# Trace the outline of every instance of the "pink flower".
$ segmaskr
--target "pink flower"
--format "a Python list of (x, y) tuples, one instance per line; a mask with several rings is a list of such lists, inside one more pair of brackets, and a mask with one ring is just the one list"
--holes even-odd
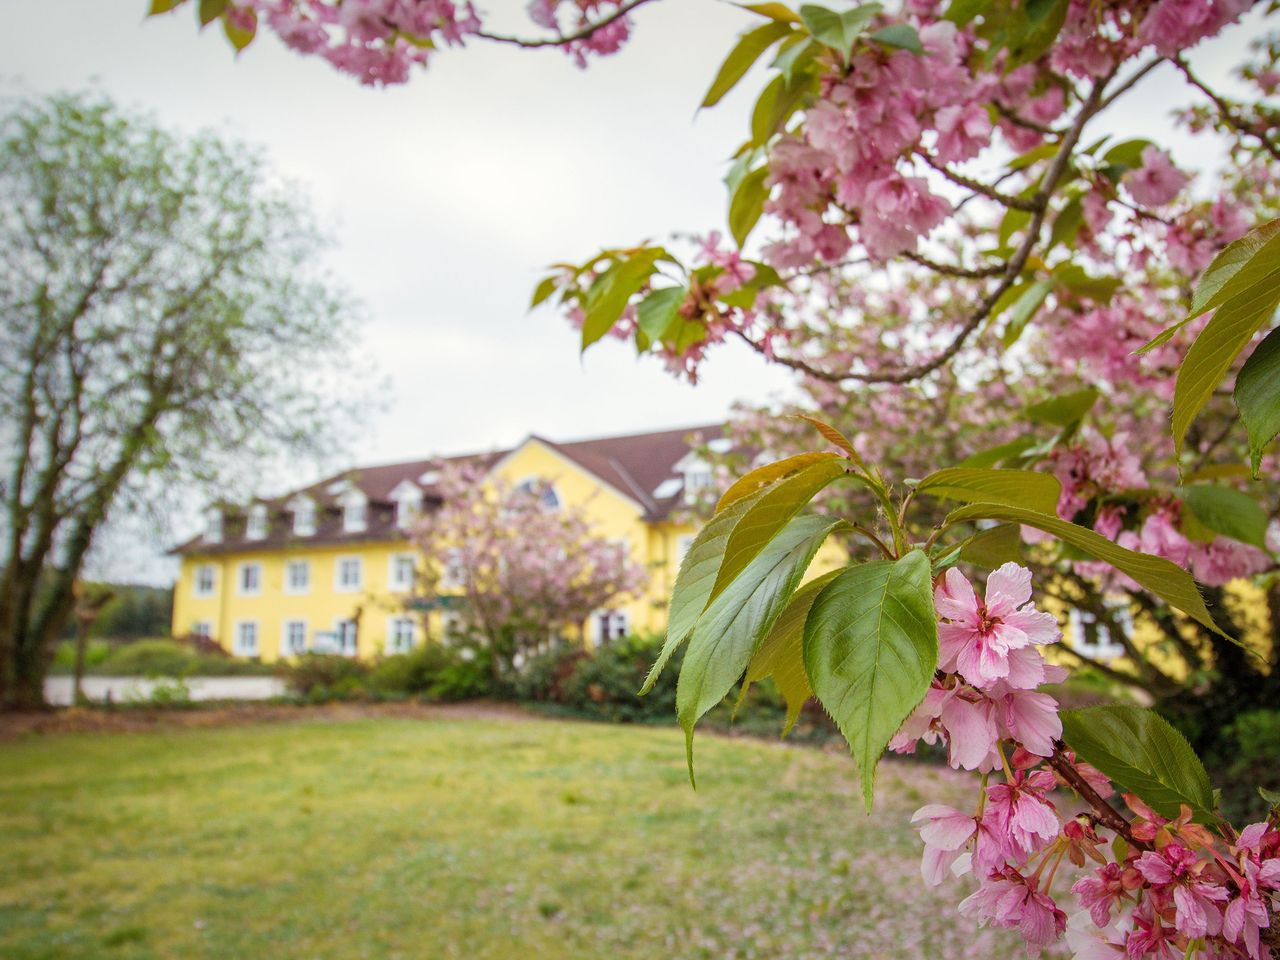
[(1088, 909), (1094, 924), (1100, 928), (1106, 927), (1111, 921), (1112, 909), (1121, 903), (1128, 893), (1125, 882), (1125, 870), (1119, 863), (1108, 862), (1091, 875), (1081, 878), (1071, 888), (1078, 898), (1082, 906)]
[(1051, 614), (1037, 611), (1031, 605), (1030, 571), (1010, 561), (989, 575), (985, 601), (978, 598), (967, 578), (955, 568), (948, 569), (935, 590), (935, 603), (939, 616), (948, 620), (939, 626), (939, 667), (946, 672), (957, 672), (976, 687), (981, 688), (1010, 677), (1010, 653), (1029, 645), (1055, 642), (1060, 635), (1056, 620)]
[(1139, 203), (1146, 206), (1161, 206), (1172, 200), (1183, 188), (1190, 178), (1174, 167), (1167, 153), (1152, 145), (1145, 148), (1141, 154), (1142, 166), (1126, 176), (1124, 182), (1131, 196)]
[(995, 700), (1002, 723), (1009, 736), (1020, 743), (1029, 752), (1041, 758), (1053, 755), (1055, 742), (1062, 737), (1062, 725), (1058, 713), (1058, 702), (1047, 694), (1025, 690), (1008, 690)]
[(891, 175), (867, 183), (860, 224), (862, 241), (873, 259), (883, 260), (915, 248), (918, 238), (931, 232), (951, 212), (951, 203), (931, 193), (924, 178)]
[(990, 921), (999, 926), (1017, 930), (1029, 944), (1041, 946), (1048, 944), (1060, 937), (1066, 928), (1066, 916), (1049, 896), (1039, 891), (1024, 877), (1014, 869), (1008, 868), (983, 880), (978, 890), (959, 904), (958, 911), (963, 915), (984, 923)]
[(992, 126), (987, 112), (977, 101), (962, 105), (950, 105), (938, 110), (935, 116), (935, 126), (938, 132), (936, 151), (939, 160), (945, 163), (958, 163), (975, 157), (991, 142)]
[(1190, 565), (1196, 579), (1209, 586), (1222, 586), (1235, 579), (1248, 577), (1266, 570), (1271, 565), (1267, 555), (1255, 547), (1223, 537), (1217, 537), (1211, 543), (1190, 545)]
[(984, 821), (989, 819), (994, 832), (1005, 840), (1006, 859), (1023, 861), (1058, 836), (1060, 825), (1055, 808), (1045, 798), (1046, 793), (1056, 785), (1053, 774), (1043, 769), (1031, 773), (1017, 772), (1012, 782), (996, 784), (987, 789), (988, 801)]
[(911, 818), (912, 824), (921, 824), (918, 831), (926, 847), (921, 868), (926, 885), (934, 886), (939, 885), (962, 854), (965, 846), (977, 830), (977, 822), (974, 817), (942, 804), (929, 804), (916, 811)]
[(1136, 860), (1134, 866), (1156, 889), (1167, 893), (1171, 890), (1176, 910), (1175, 927), (1188, 937), (1197, 938), (1218, 934), (1222, 930), (1223, 914), (1217, 903), (1228, 899), (1228, 891), (1220, 885), (1202, 879), (1202, 872), (1206, 864), (1191, 851), (1177, 843), (1170, 843), (1158, 852), (1148, 851)]

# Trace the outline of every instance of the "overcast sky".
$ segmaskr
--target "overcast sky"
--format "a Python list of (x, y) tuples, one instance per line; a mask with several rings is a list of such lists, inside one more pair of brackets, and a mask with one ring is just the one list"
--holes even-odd
[[(238, 60), (216, 30), (197, 34), (191, 4), (168, 16), (144, 19), (146, 0), (0, 0), (0, 68), (5, 92), (98, 89), (181, 130), (208, 127), (264, 147), (276, 170), (301, 184), (337, 243), (330, 260), (335, 275), (360, 300), (365, 317), (363, 348), (387, 381), (383, 410), (372, 414), (350, 458), (358, 464), (510, 445), (533, 431), (559, 440), (692, 424), (724, 417), (733, 399), (763, 401), (786, 390), (788, 380), (742, 348), (719, 349), (696, 388), (674, 381), (652, 358), (638, 362), (625, 344), (603, 343), (579, 360), (576, 333), (550, 311), (526, 313), (527, 298), (545, 263), (586, 258), (599, 247), (718, 227), (724, 222), (723, 162), (745, 133), (752, 84), (696, 118), (694, 108), (734, 35), (752, 17), (717, 0), (671, 0), (638, 12), (634, 40), (623, 53), (580, 71), (559, 51), (526, 52), (483, 45), (443, 52), (406, 86), (384, 90), (363, 87), (314, 58), (300, 58), (281, 47), (267, 31)], [(1155, 93), (1167, 97), (1173, 73), (1159, 71), (1098, 129), (1133, 136), (1165, 132)], [(1219, 83), (1250, 33), (1247, 26), (1197, 50), (1193, 63)], [(497, 23), (515, 30), (526, 24), (523, 0), (489, 0)]]

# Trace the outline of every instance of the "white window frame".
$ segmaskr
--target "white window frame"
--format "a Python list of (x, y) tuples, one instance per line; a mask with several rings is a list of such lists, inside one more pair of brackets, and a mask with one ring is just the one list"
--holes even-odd
[[(291, 618), (284, 620), (282, 625), (280, 657), (294, 657), (305, 653), (307, 649), (307, 640), (308, 624), (305, 619)], [(300, 627), (302, 636), (301, 649), (295, 649), (292, 643), (291, 630), (295, 627)]]
[[(625, 609), (605, 609), (596, 611), (592, 616), (595, 626), (595, 639), (598, 644), (603, 644), (624, 638), (630, 634), (631, 628), (630, 612)], [(620, 627), (620, 632), (616, 632), (615, 627)]]
[[(197, 599), (208, 599), (214, 597), (217, 591), (217, 565), (208, 563), (198, 565), (194, 568), (192, 582), (192, 596)], [(201, 585), (202, 574), (208, 572), (209, 583), (206, 589)]]
[[(238, 564), (236, 574), (236, 588), (237, 596), (244, 597), (256, 597), (262, 595), (263, 581), (263, 564), (259, 561), (246, 561)], [(245, 572), (252, 568), (256, 568), (256, 586), (250, 589), (245, 589), (244, 578)]]
[(441, 573), (439, 581), (439, 588), (445, 590), (458, 590), (466, 586), (467, 573), (461, 562), (462, 553), (459, 548), (449, 548), (445, 552), (441, 562)]
[(342, 529), (344, 533), (358, 533), (365, 532), (368, 528), (368, 498), (363, 492), (357, 489), (350, 489), (338, 499), (342, 512)]
[(339, 655), (354, 657), (358, 655), (359, 647), (359, 624), (356, 620), (349, 618), (339, 618), (334, 621), (334, 631), (337, 641)]
[(317, 527), (317, 508), (315, 503), (310, 497), (296, 497), (289, 503), (288, 508), (292, 514), (292, 531), (294, 536), (305, 537), (315, 536)]
[[(415, 648), (418, 642), (418, 624), (416, 618), (402, 614), (387, 617), (387, 628), (385, 640), (385, 651), (387, 655), (395, 655), (409, 652)], [(408, 640), (407, 645), (402, 645), (400, 641), (403, 635), (400, 629), (406, 625), (408, 629)]]
[[(308, 559), (286, 559), (284, 573), (284, 593), (290, 595), (308, 595), (311, 590), (311, 564)], [(305, 583), (300, 587), (294, 584), (292, 575), (294, 567), (301, 567), (305, 572)]]
[[(233, 640), (233, 652), (235, 656), (250, 657), (260, 656), (261, 644), (261, 632), (258, 620), (242, 620), (236, 622), (235, 632)], [(251, 628), (253, 637), (253, 647), (251, 651), (246, 651), (244, 643), (245, 628)]]
[(262, 540), (267, 537), (269, 524), (268, 508), (264, 504), (255, 504), (250, 509), (247, 516), (245, 534), (246, 540)]
[[(335, 558), (334, 567), (334, 590), (338, 593), (359, 593), (363, 588), (364, 581), (363, 574), (363, 558), (357, 555), (345, 555)], [(343, 584), (343, 575), (344, 563), (354, 562), (356, 565), (357, 577), (355, 585)]]
[(194, 621), (190, 630), (191, 635), (203, 638), (209, 640), (215, 640), (212, 622), (206, 620)]
[[(1068, 617), (1071, 634), (1071, 646), (1086, 656), (1101, 660), (1117, 659), (1125, 656), (1126, 652), (1122, 644), (1112, 638), (1107, 624), (1096, 621), (1096, 617), (1076, 608), (1071, 608)], [(1132, 616), (1129, 610), (1123, 607), (1112, 607), (1112, 613), (1132, 636)], [(1096, 623), (1095, 632), (1097, 642), (1087, 642), (1086, 626), (1091, 623)]]
[[(393, 592), (403, 593), (412, 590), (417, 577), (417, 555), (411, 552), (401, 552), (390, 555), (388, 569), (388, 591)], [(411, 566), (411, 578), (406, 582), (399, 578), (401, 562), (407, 560)]]

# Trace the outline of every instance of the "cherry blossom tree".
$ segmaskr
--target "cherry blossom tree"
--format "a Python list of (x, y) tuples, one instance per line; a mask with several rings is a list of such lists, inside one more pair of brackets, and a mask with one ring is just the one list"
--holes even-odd
[(439, 485), (441, 505), (423, 515), (412, 534), (426, 561), (418, 589), (428, 598), (460, 596), (465, 600), (458, 612), (468, 629), (482, 637), (494, 654), (495, 670), (510, 670), (513, 659), (563, 635), (574, 634), (580, 639), (583, 625), (593, 613), (630, 595), (638, 595), (648, 581), (648, 571), (630, 558), (625, 545), (597, 534), (581, 506), (561, 506), (550, 495), (551, 487), (541, 484), (513, 487), (503, 479), (486, 477), (478, 469), (455, 466), (443, 471)]
[[(1223, 820), (1207, 773), (1189, 744), (1156, 712), (1119, 705), (1064, 712), (1042, 686), (1064, 675), (1039, 649), (1058, 640), (1057, 624), (1033, 603), (1033, 582), (1078, 604), (1119, 590), (1168, 627), (1170, 644), (1209, 642), (1210, 665), (1249, 656), (1213, 590), (1242, 575), (1274, 582), (1275, 461), (1267, 447), (1280, 431), (1280, 334), (1272, 329), (1280, 295), (1280, 108), (1280, 41), (1266, 30), (1277, 5), (1236, 0), (905, 0), (899, 5), (743, 4), (754, 19), (715, 72), (701, 105), (711, 108), (763, 61), (769, 69), (727, 179), (730, 239), (608, 247), (580, 264), (557, 267), (535, 290), (533, 304), (552, 303), (581, 330), (583, 350), (607, 338), (627, 340), (691, 381), (719, 344), (733, 340), (796, 372), (812, 402), (801, 453), (762, 430), (751, 470), (725, 487), (675, 579), (666, 643), (648, 683), (685, 644), (676, 702), (692, 773), (696, 721), (740, 686), (772, 676), (792, 711), (815, 695), (848, 739), (871, 811), (876, 765), (886, 749), (910, 753), (921, 740), (945, 745), (950, 764), (979, 774), (972, 810), (926, 805), (918, 813), (927, 883), (967, 877), (961, 917), (1018, 930), (1031, 948), (1065, 939), (1077, 958), (1264, 958), (1280, 943), (1280, 797), (1263, 820), (1240, 828)], [(644, 0), (534, 0), (531, 37), (490, 33), (478, 8), (439, 0), (231, 0), (200, 4), (201, 20), (221, 19), (234, 45), (244, 47), (261, 19), (297, 51), (320, 56), (366, 83), (400, 83), (446, 47), (483, 42), (563, 49), (580, 61), (620, 49)], [(1168, 127), (1204, 138), (1226, 161), (1200, 171), (1157, 141), (1098, 136), (1098, 119), (1140, 87), (1160, 95), (1174, 83), (1198, 99)], [(1253, 31), (1252, 54), (1235, 72), (1250, 95), (1234, 99), (1206, 84), (1194, 61), (1196, 45), (1230, 28)], [(830, 535), (863, 545), (844, 568), (804, 583), (811, 558)], [(963, 569), (991, 569), (981, 597)]]

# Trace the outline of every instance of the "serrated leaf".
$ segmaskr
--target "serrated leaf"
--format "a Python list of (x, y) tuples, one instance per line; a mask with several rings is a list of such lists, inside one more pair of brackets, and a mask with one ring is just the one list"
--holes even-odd
[(1135, 794), (1161, 815), (1173, 819), (1183, 804), (1191, 808), (1197, 822), (1215, 822), (1213, 793), (1207, 772), (1184, 737), (1164, 719), (1151, 710), (1124, 705), (1105, 705), (1061, 712), (1064, 741), (1080, 759), (1094, 766), (1111, 779), (1122, 791)]
[(782, 613), (821, 544), (839, 521), (817, 516), (795, 517), (754, 559), (730, 587), (709, 605), (694, 627), (681, 668), (676, 694), (678, 719), (685, 732), (690, 775), (693, 779), (692, 740), (695, 724), (708, 710), (720, 703), (741, 678), (757, 648)]
[(1172, 413), (1172, 434), (1176, 449), (1180, 454), (1187, 430), (1258, 329), (1271, 319), (1280, 303), (1280, 284), (1256, 284), (1220, 306), (1189, 348), (1177, 373)]
[(852, 443), (843, 433), (833, 426), (817, 418), (804, 414), (795, 414), (791, 417), (807, 423), (814, 427), (822, 436), (845, 453), (851, 461), (860, 466), (864, 466), (863, 460), (854, 447)]
[(1280, 259), (1280, 219), (1275, 219), (1259, 226), (1227, 246), (1215, 257), (1197, 283), (1187, 319), (1199, 316), (1229, 299), (1260, 280), (1273, 270)]
[(743, 34), (725, 59), (701, 103), (701, 107), (710, 107), (715, 105), (735, 86), (766, 50), (793, 30), (791, 24), (781, 20), (772, 20)]
[(784, 699), (787, 709), (787, 715), (782, 734), (784, 738), (794, 726), (804, 705), (813, 694), (804, 665), (803, 654), (804, 627), (810, 610), (819, 592), (842, 571), (834, 570), (805, 584), (796, 591), (791, 600), (757, 650), (747, 668), (741, 701), (750, 684), (771, 677)]
[(752, 4), (736, 4), (740, 8), (774, 20), (792, 23), (800, 23), (800, 17), (786, 5), (778, 2), (765, 2)]
[(791, 476), (814, 464), (841, 459), (838, 454), (823, 451), (799, 454), (758, 467), (736, 480), (722, 495), (716, 507), (717, 514), (736, 501), (753, 494), (783, 478)]
[(765, 181), (770, 171), (768, 166), (763, 166), (747, 173), (737, 184), (731, 195), (728, 219), (731, 234), (740, 248), (744, 245), (747, 238), (762, 214), (769, 194)]
[(1197, 484), (1179, 488), (1177, 492), (1198, 521), (1210, 530), (1243, 543), (1266, 549), (1266, 535), (1269, 519), (1265, 510), (1250, 496), (1230, 487), (1210, 484)]
[(1024, 563), (1020, 525), (1009, 523), (1005, 523), (979, 533), (968, 540), (961, 549), (960, 559), (987, 569), (996, 569), (1007, 562)]
[(776, 76), (766, 85), (753, 109), (751, 120), (752, 143), (763, 147), (785, 126), (787, 121), (800, 106), (807, 96), (817, 92), (818, 79), (816, 75), (801, 71), (788, 78), (780, 74)]
[(897, 561), (873, 561), (846, 569), (819, 593), (808, 616), (803, 639), (805, 666), (814, 692), (842, 732), (858, 765), (866, 810), (871, 812), (875, 768), (890, 739), (922, 700), (932, 680), (938, 657), (937, 622), (933, 604), (930, 562), (924, 553), (915, 549)]
[(664, 341), (672, 332), (672, 328), (679, 322), (678, 309), (688, 293), (684, 287), (670, 287), (653, 291), (638, 303), (636, 310), (638, 328), (654, 342)]
[(792, 82), (798, 70), (811, 62), (818, 54), (820, 47), (811, 37), (804, 37), (798, 33), (781, 45), (777, 56), (771, 66), (780, 72), (786, 82)]
[(867, 3), (839, 13), (821, 6), (809, 4), (799, 7), (800, 19), (815, 39), (847, 57), (857, 39), (865, 32), (866, 28), (883, 9), (881, 3)]
[(1037, 422), (1066, 427), (1077, 422), (1094, 407), (1100, 395), (1096, 388), (1089, 387), (1040, 402), (1027, 407), (1025, 411), (1028, 418)]
[(896, 23), (870, 33), (869, 39), (885, 47), (907, 50), (918, 55), (923, 55), (925, 52), (916, 29), (907, 23)]
[(657, 262), (668, 257), (663, 248), (644, 248), (616, 262), (600, 276), (587, 295), (581, 345), (583, 350), (606, 335), (621, 316), (630, 299), (655, 272)]
[(1214, 622), (1194, 581), (1186, 571), (1166, 559), (1126, 549), (1091, 530), (1061, 519), (1056, 516), (1016, 507), (982, 503), (958, 508), (947, 517), (948, 524), (987, 519), (999, 520), (1032, 526), (1062, 540), (1093, 558), (1111, 564), (1148, 590), (1214, 632), (1230, 639)]
[(915, 489), (919, 493), (966, 502), (1002, 503), (1051, 514), (1055, 511), (1061, 492), (1060, 482), (1053, 475), (1027, 470), (954, 467), (936, 471), (918, 482)]
[(1053, 281), (1044, 280), (1033, 283), (1024, 290), (1012, 304), (1008, 311), (1008, 319), (1002, 337), (1002, 343), (1006, 348), (1012, 346), (1021, 336), (1025, 328), (1054, 287)]
[(1008, 443), (974, 453), (960, 461), (958, 466), (964, 467), (981, 468), (992, 467), (1006, 461), (1018, 459), (1039, 442), (1033, 437), (1023, 437)]
[(668, 610), (667, 634), (662, 648), (639, 692), (642, 696), (649, 692), (674, 653), (688, 636), (708, 604), (723, 559), (725, 546), (734, 527), (749, 508), (761, 496), (761, 492), (739, 501), (724, 511), (713, 516), (701, 529), (688, 549), (677, 573)]
[(841, 458), (832, 458), (803, 468), (765, 488), (753, 497), (743, 501), (749, 504), (745, 513), (733, 528), (725, 545), (723, 561), (718, 572), (709, 600), (714, 601), (754, 559), (764, 548), (818, 492), (838, 477), (848, 475), (847, 465)]
[(1280, 432), (1280, 329), (1270, 332), (1255, 349), (1237, 375), (1233, 398), (1247, 431), (1253, 478), (1258, 479), (1262, 451)]

